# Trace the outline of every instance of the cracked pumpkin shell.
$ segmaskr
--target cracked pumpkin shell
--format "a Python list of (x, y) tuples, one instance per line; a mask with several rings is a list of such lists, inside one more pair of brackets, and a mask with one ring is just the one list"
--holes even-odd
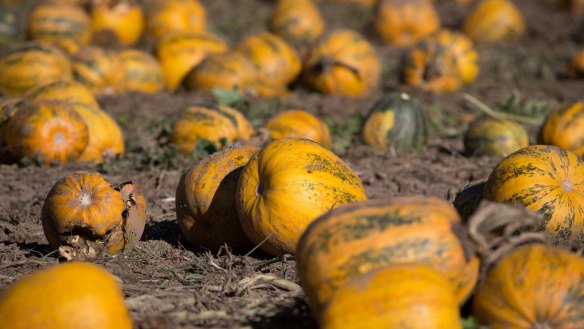
[(247, 252), (254, 247), (243, 231), (237, 214), (235, 197), (238, 181), (244, 166), (259, 149), (254, 146), (234, 146), (210, 155), (197, 164), (190, 167), (180, 180), (176, 194), (176, 207), (177, 219), (182, 232), (188, 241), (195, 245), (199, 244), (206, 248), (217, 250), (226, 243), (234, 252)]
[(42, 209), (42, 223), (44, 232), (50, 245), (55, 248), (59, 248), (62, 256), (68, 259), (90, 259), (99, 256), (103, 253), (115, 254), (139, 240), (143, 232), (147, 216), (146, 211), (146, 200), (135, 184), (128, 182), (117, 185), (111, 185), (98, 173), (77, 172), (59, 179), (49, 192)]
[(52, 266), (38, 271), (17, 281), (4, 289), (0, 294), (0, 329), (28, 329), (33, 328), (56, 329), (132, 329), (132, 319), (129, 311), (124, 302), (124, 296), (121, 288), (115, 277), (103, 268), (93, 264), (81, 262), (72, 262)]
[(298, 240), (308, 225), (320, 215), (332, 208), (348, 203), (366, 200), (366, 195), (361, 180), (343, 160), (314, 141), (296, 138), (284, 138), (272, 142), (253, 156), (242, 172), (239, 182), (236, 197), (237, 210), (244, 231), (253, 243), (271, 255), (281, 255), (295, 252)]
[(444, 200), (434, 197), (410, 196), (412, 197), (394, 197), (389, 199), (344, 206), (331, 210), (311, 223), (298, 242), (296, 259), (299, 276), (310, 306), (318, 314), (337, 289), (351, 280), (369, 271), (392, 265), (415, 263), (427, 265), (441, 273), (453, 286), (456, 300), (461, 304), (468, 298), (478, 280), (479, 260), (468, 247), (461, 232), (462, 224), (456, 209)]

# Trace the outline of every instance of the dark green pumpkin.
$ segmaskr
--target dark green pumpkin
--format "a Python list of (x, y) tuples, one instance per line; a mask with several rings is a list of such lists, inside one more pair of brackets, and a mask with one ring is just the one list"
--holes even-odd
[(465, 153), (470, 155), (506, 156), (520, 149), (529, 145), (529, 137), (524, 127), (515, 121), (490, 118), (486, 118), (475, 121), (469, 128), (465, 134), (464, 139), (464, 145)]
[(418, 102), (407, 94), (403, 93), (395, 93), (384, 97), (375, 104), (370, 110), (363, 128), (362, 135), (365, 143), (378, 149), (393, 150), (399, 153), (405, 153), (415, 151), (420, 149), (426, 144), (428, 133), (426, 118), (425, 114)]

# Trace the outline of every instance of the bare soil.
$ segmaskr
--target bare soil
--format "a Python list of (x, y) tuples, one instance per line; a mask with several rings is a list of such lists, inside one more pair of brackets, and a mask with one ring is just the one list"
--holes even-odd
[[(315, 328), (316, 324), (299, 289), (293, 257), (274, 259), (257, 251), (248, 256), (234, 256), (224, 250), (213, 253), (187, 243), (181, 236), (176, 220), (174, 205), (175, 190), (182, 173), (199, 160), (178, 155), (167, 143), (169, 127), (174, 117), (188, 104), (213, 99), (209, 94), (180, 91), (176, 94), (143, 95), (133, 94), (100, 98), (101, 107), (120, 122), (126, 136), (127, 154), (123, 159), (112, 160), (100, 166), (75, 165), (43, 167), (30, 163), (0, 166), (0, 289), (28, 274), (58, 262), (57, 255), (47, 244), (40, 222), (40, 211), (48, 191), (58, 178), (78, 170), (101, 172), (114, 182), (129, 179), (140, 185), (148, 200), (149, 221), (142, 239), (133, 250), (97, 261), (120, 279), (137, 328)], [(500, 158), (464, 157), (461, 136), (466, 118), (480, 114), (465, 104), (462, 93), (474, 95), (493, 107), (505, 103), (504, 110), (543, 116), (558, 103), (583, 99), (584, 83), (566, 78), (568, 61), (584, 44), (584, 19), (557, 9), (551, 0), (514, 0), (525, 16), (528, 28), (527, 35), (518, 42), (479, 47), (481, 72), (477, 82), (463, 89), (461, 93), (434, 95), (401, 86), (398, 79), (398, 64), (403, 50), (379, 45), (371, 31), (372, 10), (352, 5), (320, 4), (330, 28), (350, 27), (361, 31), (375, 44), (384, 62), (384, 79), (381, 89), (369, 98), (357, 100), (321, 96), (298, 87), (289, 97), (280, 101), (254, 101), (247, 114), (258, 127), (269, 117), (286, 108), (301, 108), (316, 114), (331, 125), (334, 135), (334, 150), (360, 174), (370, 200), (400, 195), (433, 195), (452, 201), (458, 191), (471, 183), (484, 180)], [(405, 91), (420, 99), (430, 116), (432, 134), (428, 146), (421, 153), (404, 156), (375, 151), (364, 145), (358, 135), (360, 121), (368, 109), (382, 94), (391, 91)], [(263, 30), (274, 2), (255, 0), (203, 0), (210, 18), (210, 29), (222, 36), (232, 44), (245, 35)], [(457, 28), (470, 7), (446, 0), (437, 2), (445, 27)], [(538, 127), (528, 127), (534, 142)], [(277, 277), (288, 281), (273, 281)]]

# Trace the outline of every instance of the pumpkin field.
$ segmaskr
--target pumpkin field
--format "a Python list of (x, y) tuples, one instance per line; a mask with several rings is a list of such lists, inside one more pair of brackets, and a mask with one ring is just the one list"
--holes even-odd
[(584, 0), (0, 0), (0, 328), (139, 328), (143, 329), (206, 328), (584, 329), (584, 74)]

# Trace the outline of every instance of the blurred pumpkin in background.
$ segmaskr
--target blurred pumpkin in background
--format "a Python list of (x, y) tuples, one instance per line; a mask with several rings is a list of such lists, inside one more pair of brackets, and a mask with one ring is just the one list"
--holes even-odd
[(374, 24), (376, 32), (382, 43), (390, 45), (401, 46), (411, 46), (423, 38), (437, 31), (440, 27), (440, 18), (433, 4), (426, 0), (380, 0), (376, 8)]
[(525, 31), (525, 23), (522, 14), (513, 4), (510, 0), (481, 0), (476, 6), (467, 16), (461, 30), (475, 42), (473, 43), (480, 44), (493, 43), (498, 41), (516, 39), (522, 36)]
[(356, 31), (345, 29), (335, 31), (322, 39), (310, 49), (304, 63), (304, 80), (310, 88), (324, 94), (339, 95), (349, 97), (364, 97), (371, 93), (378, 86), (381, 74), (381, 62), (373, 46)]
[(135, 44), (140, 38), (145, 28), (145, 20), (144, 13), (140, 4), (137, 0), (93, 0), (91, 11), (91, 25), (94, 42), (102, 46), (111, 45), (116, 45), (129, 46)]
[(501, 119), (486, 118), (474, 121), (464, 135), (464, 144), (465, 154), (471, 155), (506, 156), (520, 149), (529, 145), (529, 137), (524, 127), (520, 124), (514, 121)]
[(119, 56), (124, 66), (126, 73), (126, 90), (131, 92), (154, 93), (160, 92), (166, 88), (161, 66), (157, 59), (149, 53), (135, 49), (128, 49), (120, 52)]
[(548, 115), (541, 129), (540, 136), (540, 142), (549, 145), (554, 145), (573, 152), (580, 157), (584, 157), (584, 102), (576, 102), (557, 107), (553, 112)]
[(275, 34), (281, 37), (285, 40), (295, 45), (304, 46), (314, 41), (323, 33), (325, 26), (324, 20), (316, 4), (311, 0), (279, 0), (269, 20), (269, 29)]
[(184, 83), (187, 88), (191, 90), (200, 88), (211, 92), (214, 88), (222, 88), (228, 90), (236, 90), (242, 94), (255, 94), (255, 87), (257, 83), (257, 71), (251, 61), (244, 55), (238, 52), (230, 52), (219, 54), (211, 54), (191, 71), (185, 78)]
[(270, 138), (273, 140), (291, 137), (300, 138), (304, 138), (312, 140), (318, 143), (327, 149), (331, 149), (331, 139), (328, 127), (324, 122), (317, 117), (303, 110), (287, 110), (278, 114), (267, 122), (265, 126), (270, 133)]
[(169, 32), (189, 32), (193, 33), (206, 31), (206, 22), (207, 16), (206, 11), (202, 4), (197, 0), (154, 0), (148, 13), (147, 18), (147, 27), (149, 35), (154, 39), (157, 40)]
[(112, 50), (102, 48), (93, 46), (88, 46), (75, 53), (71, 58), (73, 73), (75, 80), (86, 86), (90, 91), (96, 95), (113, 94), (119, 94), (125, 92), (126, 88), (126, 71), (122, 61), (118, 53)]

